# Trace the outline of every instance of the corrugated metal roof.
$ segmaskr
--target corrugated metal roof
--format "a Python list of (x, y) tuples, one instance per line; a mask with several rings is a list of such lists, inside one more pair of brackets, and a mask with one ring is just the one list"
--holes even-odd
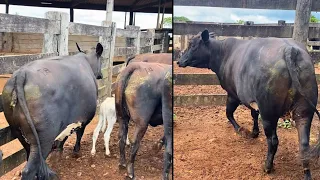
[[(86, 9), (101, 10), (105, 10), (106, 6), (107, 0), (41, 0), (43, 1), (37, 0), (38, 1), (32, 0), (10, 0), (8, 4), (15, 5), (35, 6), (42, 7), (53, 7), (68, 8), (72, 7), (76, 9)], [(130, 8), (131, 9), (136, 12), (151, 12), (155, 13), (159, 10), (158, 9), (159, 0), (114, 0), (114, 10), (117, 11), (130, 11)], [(161, 13), (162, 11), (163, 4), (165, 4), (166, 12), (168, 13), (172, 13), (173, 6), (172, 5), (172, 1), (174, 0), (161, 0)], [(0, 0), (0, 4), (5, 4), (5, 0)]]

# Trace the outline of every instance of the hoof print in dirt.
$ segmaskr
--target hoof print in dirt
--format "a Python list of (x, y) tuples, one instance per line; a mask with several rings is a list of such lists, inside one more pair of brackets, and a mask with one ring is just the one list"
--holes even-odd
[(162, 148), (162, 144), (160, 142), (156, 142), (156, 144), (155, 142), (152, 148), (155, 152), (155, 153), (159, 152)]
[(126, 164), (120, 164), (118, 165), (120, 170), (126, 170)]
[(241, 127), (240, 127), (238, 131), (238, 134), (242, 136), (242, 137), (249, 138), (251, 137), (251, 132), (245, 128)]

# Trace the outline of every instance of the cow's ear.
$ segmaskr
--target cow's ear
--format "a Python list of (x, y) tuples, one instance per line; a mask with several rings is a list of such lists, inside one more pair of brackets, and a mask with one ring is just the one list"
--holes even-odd
[(99, 42), (96, 47), (96, 53), (99, 58), (102, 54), (103, 50), (103, 47)]
[(207, 42), (209, 39), (209, 32), (206, 28), (201, 34), (201, 37), (204, 42)]

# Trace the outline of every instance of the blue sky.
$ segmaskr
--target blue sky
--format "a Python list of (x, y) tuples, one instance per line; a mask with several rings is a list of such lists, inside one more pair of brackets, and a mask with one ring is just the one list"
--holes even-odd
[[(207, 7), (202, 7), (180, 6), (174, 6), (174, 16), (184, 16), (188, 18), (193, 21), (214, 22), (220, 22), (231, 23), (235, 22), (240, 19), (246, 21), (254, 21), (256, 24), (261, 23), (276, 23), (280, 20), (284, 20), (288, 23), (293, 23), (295, 16), (295, 10), (275, 10), (255, 9), (251, 9), (229, 8)], [(311, 12), (320, 20), (320, 12)]]
[[(50, 11), (58, 11), (65, 12), (69, 14), (69, 9), (59, 8), (45, 8), (39, 7), (21, 6), (9, 5), (9, 14), (15, 14), (32, 17), (44, 18), (45, 12)], [(79, 23), (95, 25), (101, 25), (101, 23), (106, 17), (106, 12), (97, 10), (86, 10), (74, 9), (74, 22)], [(136, 13), (136, 26), (140, 26), (141, 29), (155, 28), (157, 20), (157, 13)], [(125, 14), (124, 12), (113, 12), (113, 22), (116, 22), (117, 28), (124, 28)], [(5, 5), (0, 5), (0, 13), (5, 13)], [(129, 21), (129, 13), (127, 13), (127, 25)], [(165, 17), (170, 17), (171, 15), (165, 13)]]

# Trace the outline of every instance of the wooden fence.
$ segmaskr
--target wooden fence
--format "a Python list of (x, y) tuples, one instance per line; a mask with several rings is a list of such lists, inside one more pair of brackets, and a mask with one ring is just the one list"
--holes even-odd
[[(102, 56), (102, 71), (104, 79), (98, 80), (98, 92), (99, 104), (107, 97), (111, 95), (112, 90), (114, 86), (112, 79), (123, 69), (125, 63), (123, 63), (127, 57), (137, 54), (159, 52), (166, 52), (167, 42), (168, 35), (164, 33), (158, 33), (153, 28), (142, 32), (138, 26), (128, 26), (124, 29), (117, 29), (115, 23), (110, 26), (106, 26), (104, 21), (101, 26), (97, 26), (70, 22), (68, 14), (59, 12), (47, 12), (44, 19), (13, 15), (4, 14), (0, 14), (0, 51), (4, 52), (0, 56), (0, 74), (9, 74), (7, 78), (15, 71), (25, 64), (34, 60), (48, 57), (75, 54), (76, 49), (75, 42), (79, 43), (80, 47), (85, 47), (84, 50), (88, 50), (99, 41), (104, 48)], [(26, 160), (25, 150), (22, 148), (3, 159), (3, 163), (0, 167), (0, 177)], [(0, 129), (0, 146), (5, 145), (15, 139), (12, 135), (9, 126)], [(121, 64), (113, 66), (113, 61), (118, 59), (122, 57)], [(1, 100), (1, 91), (0, 94), (0, 114), (3, 110)], [(32, 47), (32, 50), (24, 47), (25, 46)], [(10, 55), (13, 53), (19, 55)]]

